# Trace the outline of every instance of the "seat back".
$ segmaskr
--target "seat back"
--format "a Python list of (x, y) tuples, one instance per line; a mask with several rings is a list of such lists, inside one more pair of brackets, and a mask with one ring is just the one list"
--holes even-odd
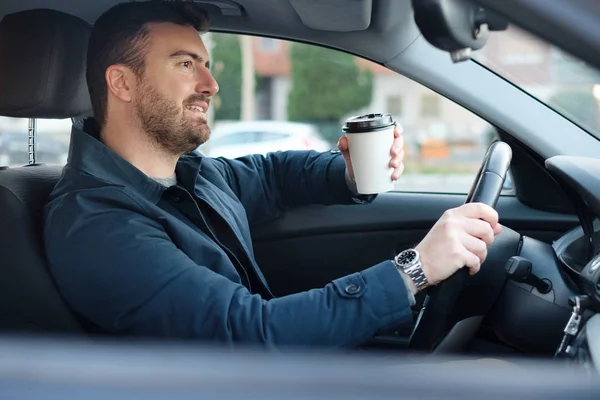
[(81, 326), (65, 304), (58, 292), (48, 270), (43, 249), (42, 233), (43, 225), (43, 208), (50, 192), (60, 177), (61, 167), (33, 166), (0, 170), (0, 331), (28, 331), (77, 332), (82, 331)]
[[(76, 17), (53, 10), (29, 10), (5, 16), (0, 23), (0, 115), (23, 118), (71, 118), (91, 112), (91, 106), (85, 82), (85, 64), (88, 38), (91, 28), (86, 22)], [(1, 168), (0, 173), (0, 331), (27, 331), (71, 333), (83, 331), (81, 325), (62, 299), (54, 283), (47, 265), (42, 238), (43, 222), (43, 208), (52, 189), (60, 177), (62, 168), (38, 165), (16, 168)]]

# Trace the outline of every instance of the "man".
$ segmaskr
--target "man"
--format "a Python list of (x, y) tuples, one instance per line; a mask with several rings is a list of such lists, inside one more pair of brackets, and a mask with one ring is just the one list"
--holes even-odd
[[(465, 265), (475, 274), (486, 256), (486, 247), (501, 230), (495, 210), (480, 204), (471, 204), (447, 211), (411, 254), (419, 254), (421, 262), (408, 275), (399, 264), (389, 260), (334, 281), (322, 288), (275, 299), (254, 259), (249, 225), (273, 219), (290, 207), (311, 204), (350, 204), (372, 200), (358, 197), (353, 190), (353, 173), (346, 140), (339, 140), (340, 153), (286, 152), (235, 159), (210, 159), (191, 152), (211, 136), (205, 114), (218, 87), (209, 70), (208, 54), (198, 33), (207, 30), (205, 14), (194, 5), (171, 2), (131, 3), (118, 4), (98, 19), (90, 36), (87, 77), (95, 118), (74, 127), (69, 162), (46, 207), (45, 242), (51, 270), (65, 299), (89, 329), (123, 335), (208, 339), (230, 343), (258, 343), (273, 346), (293, 345), (352, 346), (365, 341), (381, 328), (410, 321), (412, 295), (430, 284), (437, 284)], [(391, 154), (395, 180), (402, 174), (402, 136), (398, 128)]]

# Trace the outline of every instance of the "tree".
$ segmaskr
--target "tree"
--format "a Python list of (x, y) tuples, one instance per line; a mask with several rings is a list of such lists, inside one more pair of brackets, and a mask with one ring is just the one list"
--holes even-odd
[(292, 74), (292, 86), (288, 99), (288, 119), (298, 121), (309, 121), (313, 122), (338, 123), (339, 119), (346, 115), (370, 104), (372, 97), (373, 75), (370, 70), (361, 70), (354, 57), (348, 54), (316, 46), (294, 43), (290, 47), (290, 54)]
[(213, 101), (215, 113), (215, 120), (240, 120), (241, 100), (240, 90), (242, 82), (242, 59), (240, 45), (237, 35), (217, 33), (213, 33), (213, 40), (214, 46), (212, 51), (213, 65), (214, 65), (213, 72), (215, 78), (219, 84), (219, 92)]
[(574, 91), (566, 91), (558, 92), (550, 98), (548, 104), (567, 117), (584, 128), (593, 132), (597, 132), (600, 128), (600, 115), (598, 103), (591, 90), (589, 91), (578, 90)]

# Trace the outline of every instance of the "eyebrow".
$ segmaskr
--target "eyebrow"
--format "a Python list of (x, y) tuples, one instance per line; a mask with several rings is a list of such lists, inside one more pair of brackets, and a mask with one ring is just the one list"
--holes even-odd
[[(181, 57), (186, 56), (187, 56), (191, 58), (195, 61), (201, 62), (205, 61), (203, 57), (196, 53), (184, 50), (180, 50), (173, 53), (168, 57), (173, 58)], [(210, 66), (210, 62), (206, 60), (205, 67), (209, 68)]]

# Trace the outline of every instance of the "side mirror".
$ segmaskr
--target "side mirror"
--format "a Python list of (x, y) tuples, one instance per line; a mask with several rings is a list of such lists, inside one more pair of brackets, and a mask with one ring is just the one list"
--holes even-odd
[(467, 0), (412, 0), (415, 22), (426, 40), (439, 49), (449, 52), (453, 61), (458, 62), (470, 59), (472, 51), (482, 48), (488, 40), (490, 31), (507, 30), (508, 22), (497, 15)]

